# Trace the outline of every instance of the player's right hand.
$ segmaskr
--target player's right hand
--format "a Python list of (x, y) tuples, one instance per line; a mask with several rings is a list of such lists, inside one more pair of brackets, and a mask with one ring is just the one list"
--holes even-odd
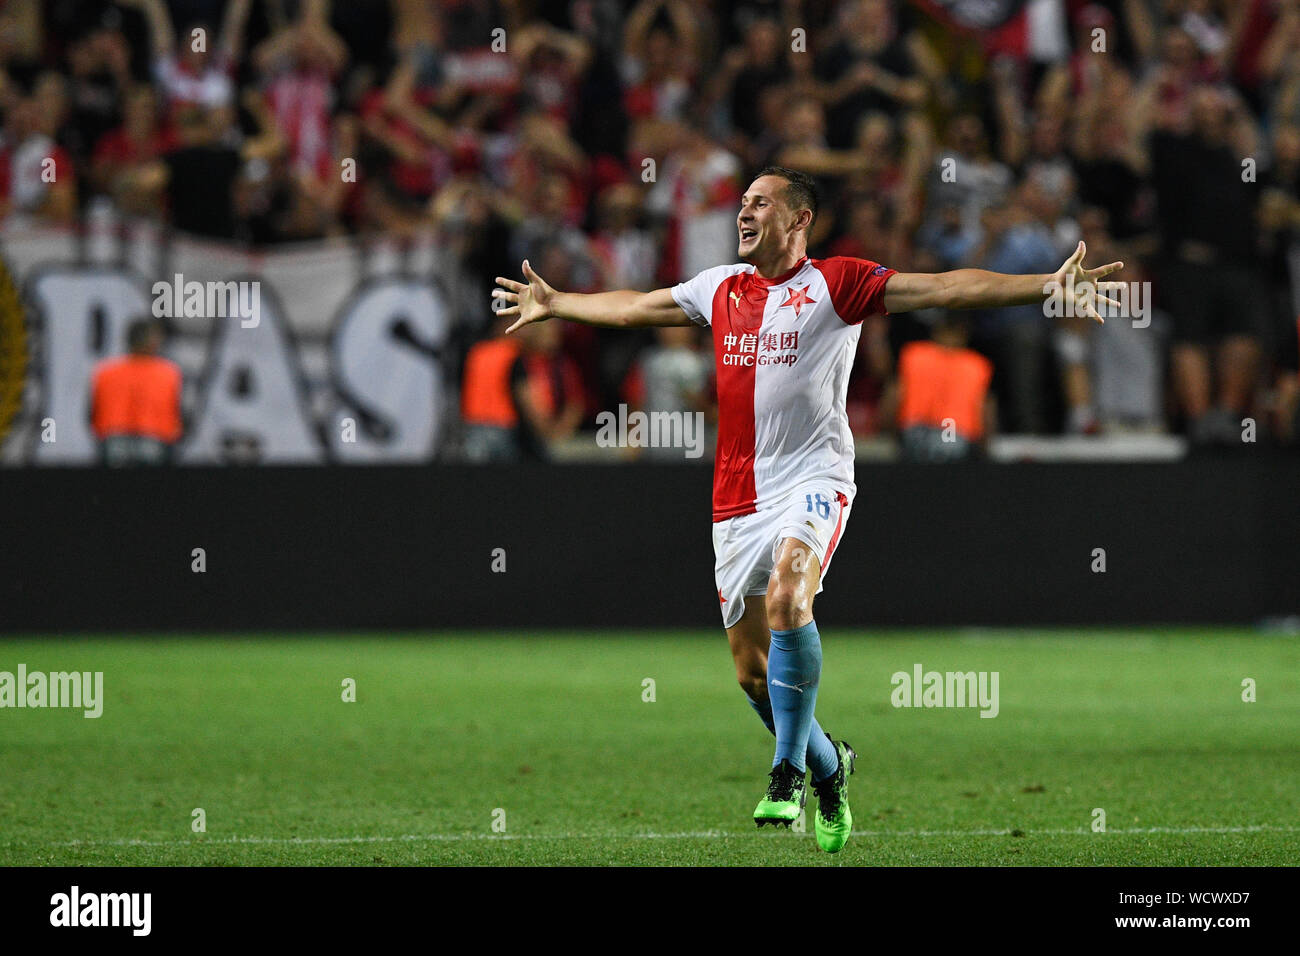
[(532, 270), (528, 260), (523, 260), (522, 271), (527, 284), (499, 276), (495, 280), (497, 285), (492, 294), (494, 298), (512, 304), (495, 312), (500, 317), (518, 317), (516, 321), (505, 331), (509, 334), (525, 325), (551, 318), (553, 314), (551, 307), (556, 291)]

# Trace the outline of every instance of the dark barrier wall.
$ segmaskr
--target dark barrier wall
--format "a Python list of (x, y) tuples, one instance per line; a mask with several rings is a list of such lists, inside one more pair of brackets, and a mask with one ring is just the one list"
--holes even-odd
[[(720, 626), (712, 569), (709, 468), (632, 466), (188, 469), (158, 471), (24, 470), (0, 471), (0, 629), (14, 632), (252, 629), (270, 631), (353, 628)], [(833, 625), (1010, 625), (1250, 622), (1265, 616), (1300, 613), (1300, 472), (1293, 461), (1208, 461), (1171, 465), (859, 466), (856, 504), (818, 605), (818, 620)], [(1092, 572), (1096, 548), (1105, 549), (1106, 573)], [(204, 548), (206, 572), (192, 571), (195, 548)], [(492, 571), (497, 548), (504, 549), (505, 573)]]

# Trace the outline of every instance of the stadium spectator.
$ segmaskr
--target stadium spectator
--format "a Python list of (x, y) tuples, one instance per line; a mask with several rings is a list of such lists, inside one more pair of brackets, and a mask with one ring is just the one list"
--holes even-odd
[(741, 45), (731, 48), (723, 57), (720, 69), (713, 74), (704, 93), (704, 101), (709, 108), (717, 107), (723, 109), (725, 117), (720, 124), (724, 131), (734, 131), (735, 135), (729, 138), (729, 146), (735, 153), (746, 149), (748, 141), (759, 138), (766, 131), (759, 105), (768, 90), (782, 90), (792, 77), (781, 25), (769, 18), (754, 19), (745, 29)]
[(0, 148), (0, 214), (16, 213), (31, 220), (59, 224), (69, 224), (75, 216), (77, 199), (76, 182), (77, 171), (68, 152), (59, 145), (55, 136), (62, 119), (62, 97), (57, 76), (48, 74), (31, 96), (15, 93), (10, 101)]
[[(1080, 198), (1085, 204), (1105, 208), (1110, 229), (1120, 241), (1131, 242), (1153, 230), (1154, 197), (1147, 180), (1147, 160), (1143, 140), (1144, 132), (1136, 109), (1122, 113), (1111, 108), (1113, 103), (1130, 101), (1136, 94), (1131, 76), (1127, 71), (1119, 70), (1110, 75), (1105, 84), (1086, 93), (1077, 103), (1070, 141), (1070, 147), (1078, 177)], [(1144, 253), (1154, 251), (1154, 242), (1144, 240), (1139, 249)]]
[(544, 23), (535, 23), (524, 27), (516, 34), (511, 51), (520, 63), (521, 86), (520, 93), (521, 106), (525, 111), (542, 113), (566, 125), (571, 125), (576, 115), (580, 85), (593, 55), (590, 46), (580, 35), (561, 30)]
[(520, 352), (520, 341), (502, 334), (509, 323), (496, 322), (494, 336), (482, 340), (471, 347), (467, 355), (462, 376), (461, 417), (464, 427), (462, 453), (467, 460), (477, 463), (516, 461), (522, 454), (518, 433), (519, 415), (514, 400), (512, 385), (512, 373)]
[(573, 285), (579, 288), (591, 288), (595, 281), (595, 263), (588, 236), (577, 224), (578, 212), (572, 184), (560, 174), (552, 173), (542, 178), (531, 195), (531, 202), (522, 220), (515, 229), (509, 251), (512, 259), (521, 260), (556, 251), (562, 252), (566, 258), (565, 267), (571, 274)]
[(520, 352), (510, 370), (511, 395), (519, 418), (519, 443), (525, 456), (542, 460), (551, 459), (553, 447), (573, 435), (585, 414), (584, 394), (578, 368), (560, 349), (562, 333), (559, 323), (538, 323), (533, 334), (523, 336)]
[(641, 191), (628, 182), (608, 186), (597, 199), (597, 217), (590, 247), (600, 274), (598, 286), (650, 290), (653, 286), (656, 247), (651, 233), (641, 225), (643, 207)]
[[(826, 136), (826, 120), (824, 110), (817, 101), (792, 95), (788, 99), (783, 111), (784, 115), (773, 147), (764, 158), (764, 165), (771, 164), (800, 169), (813, 177), (817, 184), (820, 195), (828, 198), (839, 189), (839, 178), (848, 174), (860, 163), (860, 157), (852, 150), (834, 150), (828, 146)], [(824, 238), (830, 216), (821, 223), (822, 228), (815, 238), (818, 242)]]
[[(495, 275), (513, 272), (525, 255), (572, 288), (651, 287), (733, 258), (737, 186), (748, 171), (774, 161), (814, 173), (824, 191), (810, 255), (853, 255), (925, 271), (980, 263), (1016, 271), (1070, 244), (1081, 227), (1126, 262), (1126, 280), (1155, 282), (1151, 329), (1053, 327), (1041, 314), (979, 316), (971, 340), (994, 364), (1004, 430), (1186, 429), (1197, 442), (1230, 441), (1228, 421), (1258, 413), (1281, 433), (1291, 393), (1297, 281), (1295, 159), (1300, 113), (1300, 0), (1112, 0), (1042, 3), (976, 38), (955, 33), (934, 5), (891, 0), (747, 0), (712, 6), (677, 0), (526, 4), (496, 0), (295, 0), (100, 0), (82, 5), (11, 0), (0, 6), (0, 218), (73, 227), (94, 207), (163, 220), (177, 231), (259, 246), (324, 236), (397, 237), (407, 248), (434, 238), (437, 277), (452, 312), (451, 347), (464, 356), (492, 321), (483, 301)], [(564, 331), (558, 354), (575, 369), (587, 415), (616, 401), (626, 371), (647, 340), (577, 328)], [(849, 404), (853, 428), (871, 432), (899, 350), (922, 321), (913, 315), (864, 328)], [(1205, 296), (1188, 291), (1210, 262), (1221, 279)], [(1258, 161), (1258, 181), (1242, 181), (1242, 159)], [(338, 175), (346, 159), (355, 160), (355, 180)]]
[(1296, 443), (1300, 438), (1300, 347), (1300, 296), (1293, 295), (1292, 272), (1300, 272), (1300, 126), (1285, 124), (1274, 129), (1272, 141), (1272, 164), (1265, 178), (1260, 207), (1260, 221), (1263, 261), (1268, 277), (1274, 327), (1278, 344), (1276, 373), (1272, 380), (1274, 425), (1280, 437), (1287, 443)]
[[(1047, 72), (1039, 89), (1037, 108), (1043, 114), (1058, 114), (1080, 98), (1097, 95), (1108, 84), (1112, 72), (1123, 69), (1123, 60), (1115, 55), (1122, 38), (1117, 35), (1115, 15), (1106, 7), (1097, 3), (1089, 3), (1079, 8), (1074, 18), (1074, 46), (1066, 61), (1055, 64)], [(1135, 6), (1141, 6), (1146, 0), (1140, 0)]]
[(346, 64), (347, 48), (325, 21), (304, 13), (299, 19), (262, 42), (250, 55), (258, 74), (267, 111), (284, 139), (287, 163), (293, 176), (319, 177), (332, 172), (331, 114), (335, 103), (334, 80)]
[(133, 90), (137, 88), (131, 73), (129, 48), (121, 31), (100, 28), (71, 43), (68, 49), (68, 91), (70, 114), (64, 129), (65, 143), (81, 167), (89, 166), (92, 152), (105, 135), (121, 121), (124, 99), (128, 104)]
[(891, 0), (853, 0), (841, 7), (841, 22), (834, 41), (816, 63), (816, 95), (827, 107), (830, 146), (841, 148), (851, 145), (858, 118), (872, 111), (881, 111), (892, 116), (922, 107), (929, 96), (929, 86), (919, 63), (932, 57), (921, 36), (900, 29), (899, 14)]
[(899, 354), (897, 394), (889, 399), (890, 404), (896, 403), (902, 454), (908, 461), (951, 462), (971, 458), (983, 445), (996, 422), (995, 402), (989, 389), (994, 367), (988, 359), (968, 347), (968, 328), (966, 320), (958, 313), (945, 312), (936, 324), (930, 340), (912, 342), (903, 346)]
[(237, 37), (251, 0), (231, 0), (227, 8), (227, 21), (220, 37), (214, 35), (210, 25), (202, 22), (186, 23), (178, 41), (167, 6), (162, 0), (118, 0), (123, 6), (136, 8), (147, 17), (153, 53), (152, 73), (162, 92), (163, 107), (186, 145), (211, 143), (223, 139), (233, 132), (234, 107), (236, 98), (233, 76)]
[(162, 326), (154, 319), (140, 319), (130, 324), (127, 334), (128, 355), (99, 363), (93, 373), (91, 392), (91, 425), (100, 446), (102, 462), (110, 466), (157, 465), (169, 462), (172, 448), (182, 434), (181, 403), (182, 373), (177, 363), (159, 355), (163, 342)]
[[(1192, 37), (1183, 29), (1171, 25), (1162, 34), (1160, 59), (1146, 75), (1140, 95), (1141, 101), (1153, 101), (1166, 128), (1186, 128), (1190, 120), (1192, 92), (1198, 85), (1216, 80), (1216, 71), (1213, 63), (1202, 57)], [(1139, 110), (1149, 111), (1145, 104)]]
[[(1241, 157), (1255, 156), (1257, 133), (1241, 99), (1216, 86), (1200, 85), (1191, 93), (1188, 113), (1171, 118), (1157, 117), (1150, 139), (1150, 169), (1157, 197), (1162, 266), (1158, 276), (1158, 299), (1174, 320), (1173, 375), (1180, 410), (1189, 421), (1189, 435), (1197, 443), (1240, 447), (1240, 419), (1252, 410), (1263, 351), (1271, 338), (1270, 311), (1257, 261), (1256, 211), (1260, 190), (1243, 176)], [(1216, 281), (1207, 286), (1196, 279), (1213, 267)]]
[[(265, 179), (261, 186), (270, 199), (265, 204), (270, 215), (261, 217), (260, 230), (267, 238), (302, 239), (340, 233), (343, 204), (351, 190), (341, 174), (343, 159), (356, 156), (357, 136), (353, 116), (335, 115), (337, 79), (347, 65), (348, 49), (317, 6), (304, 3), (298, 17), (253, 48), (250, 58), (259, 78), (259, 91), (245, 93), (246, 110), (257, 119), (259, 127), (274, 137), (277, 150), (255, 169), (254, 181)], [(238, 19), (229, 26), (231, 52), (238, 52), (241, 23)]]
[[(1001, 374), (1009, 430), (1033, 434), (1046, 433), (1048, 426), (1047, 392), (1048, 348), (1053, 331), (1040, 306), (1026, 305), (988, 310), (977, 328), (982, 344), (995, 355)], [(1034, 214), (1033, 185), (1026, 182), (1011, 201), (987, 208), (982, 215), (983, 240), (969, 255), (967, 265), (979, 268), (1034, 274), (1051, 273), (1058, 258), (1054, 235), (1049, 227)]]
[(1290, 340), (1294, 348), (1288, 347), (1285, 352), (1287, 357), (1279, 363), (1276, 385), (1276, 427), (1278, 435), (1284, 445), (1294, 447), (1300, 443), (1300, 319), (1295, 324), (1295, 338)]
[(463, 375), (461, 413), (464, 424), (463, 454), (473, 462), (514, 461), (523, 458), (549, 460), (551, 445), (572, 436), (583, 416), (582, 390), (576, 368), (559, 351), (561, 333), (557, 323), (541, 323), (527, 336), (506, 338), (502, 333), (508, 323), (497, 322), (495, 336), (477, 343), (469, 350)]
[(830, 244), (829, 251), (830, 256), (844, 256), (864, 258), (874, 255), (884, 262), (900, 261), (904, 253), (896, 233), (890, 226), (886, 209), (882, 201), (875, 192), (862, 192), (846, 198), (843, 203), (847, 208), (844, 219), (842, 233)]
[(153, 88), (147, 85), (136, 85), (125, 96), (124, 116), (122, 125), (104, 134), (95, 145), (90, 180), (96, 190), (110, 196), (124, 212), (141, 215), (158, 213), (162, 182), (156, 174), (159, 159), (178, 145), (173, 130), (162, 126), (158, 120), (157, 101)]
[[(713, 370), (713, 357), (699, 347), (699, 329), (693, 326), (655, 328), (656, 343), (641, 352), (624, 386), (629, 406), (650, 413), (658, 412), (685, 416), (699, 414), (714, 418), (716, 414), (710, 399), (709, 388)], [(643, 453), (651, 459), (680, 460), (683, 456), (683, 448), (660, 445), (643, 449)]]
[(276, 231), (261, 224), (271, 206), (278, 182), (272, 178), (272, 165), (283, 153), (283, 142), (262, 101), (250, 90), (245, 95), (244, 104), (260, 126), (257, 135), (245, 138), (238, 147), (227, 143), (221, 131), (223, 110), (212, 111), (205, 120), (202, 113), (190, 113), (207, 132), (200, 134), (198, 127), (191, 129), (188, 141), (182, 133), (182, 146), (165, 154), (148, 175), (147, 182), (165, 185), (171, 225), (188, 233), (222, 239), (239, 238), (261, 240), (280, 238)]
[(884, 203), (889, 214), (895, 242), (901, 253), (911, 246), (911, 235), (915, 232), (924, 212), (925, 179), (933, 150), (930, 124), (916, 113), (896, 121), (881, 113), (872, 113), (864, 117), (858, 127), (857, 149), (859, 163), (844, 180), (844, 192), (849, 195), (870, 193)]
[(989, 148), (982, 119), (971, 113), (964, 113), (953, 118), (948, 127), (948, 146), (943, 155), (935, 158), (927, 185), (931, 207), (927, 225), (933, 230), (935, 221), (948, 207), (955, 207), (960, 215), (961, 229), (968, 241), (974, 241), (981, 231), (981, 217), (984, 211), (1004, 198), (1014, 183), (1012, 171), (1008, 166), (994, 158)]
[(368, 171), (365, 180), (366, 225), (397, 234), (408, 234), (418, 223), (426, 204), (452, 175), (451, 152), (456, 137), (451, 127), (431, 108), (437, 97), (432, 81), (427, 81), (418, 62), (422, 51), (413, 48), (394, 72), (386, 87), (374, 87), (361, 98), (360, 111), (364, 168)]
[[(1165, 354), (1168, 325), (1166, 314), (1156, 311), (1144, 290), (1149, 288), (1149, 274), (1143, 261), (1136, 259), (1124, 269), (1130, 311), (1134, 321), (1110, 312), (1104, 325), (1063, 320), (1056, 345), (1063, 366), (1062, 381), (1068, 412), (1106, 432), (1151, 432), (1159, 429), (1164, 410)], [(1080, 232), (1090, 251), (1117, 261), (1126, 255), (1122, 246), (1110, 232), (1106, 212), (1098, 207), (1084, 207), (1079, 214)], [(1092, 415), (1082, 414), (1072, 409), (1089, 409)]]
[(660, 281), (680, 281), (734, 255), (736, 210), (740, 195), (741, 165), (737, 157), (717, 145), (699, 129), (685, 124), (674, 123), (666, 125), (666, 136), (671, 152), (659, 170), (659, 177), (646, 199), (648, 208), (667, 223), (660, 275)]
[(511, 101), (519, 91), (518, 61), (513, 56), (502, 56), (499, 49), (494, 49), (493, 41), (501, 36), (497, 31), (505, 29), (507, 38), (525, 25), (519, 18), (517, 3), (504, 0), (447, 0), (432, 6), (425, 0), (404, 0), (403, 7), (438, 7), (431, 15), (441, 20), (445, 43), (443, 63), (446, 78), (462, 93), (483, 101), (487, 110), (508, 115), (512, 108)]
[(459, 312), (465, 316), (463, 328), (477, 338), (485, 331), (486, 321), (480, 307), (485, 294), (489, 294), (500, 265), (510, 259), (507, 249), (513, 225), (522, 217), (522, 211), (509, 196), (490, 187), (480, 176), (467, 175), (451, 180), (437, 195), (430, 205), (430, 214), (436, 227), (439, 246), (449, 254), (443, 276), (445, 285), (463, 288)]
[(700, 62), (699, 27), (693, 5), (681, 0), (638, 0), (625, 21), (620, 67), (624, 85), (624, 109), (631, 119), (655, 118), (668, 120), (684, 118), (688, 101), (694, 87), (695, 71)]

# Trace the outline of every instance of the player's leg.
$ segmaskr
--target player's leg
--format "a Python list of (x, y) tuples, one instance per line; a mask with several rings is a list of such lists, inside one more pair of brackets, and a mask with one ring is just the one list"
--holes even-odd
[(783, 525), (783, 538), (777, 548), (766, 600), (771, 637), (768, 665), (769, 689), (778, 736), (776, 758), (779, 767), (787, 766), (793, 753), (807, 752), (813, 772), (813, 788), (819, 799), (814, 828), (819, 846), (830, 853), (843, 848), (851, 831), (852, 819), (847, 800), (847, 782), (857, 755), (847, 743), (812, 731), (822, 660), (820, 636), (813, 615), (813, 601), (821, 586), (822, 577), (838, 544), (851, 507), (846, 495), (811, 492), (794, 504)]
[(822, 734), (811, 740), (817, 683), (820, 675), (820, 646), (811, 623), (811, 600), (818, 585), (817, 569), (809, 546), (800, 542), (782, 541), (773, 550), (774, 561), (765, 601), (768, 621), (767, 687), (777, 744), (768, 789), (753, 813), (757, 824), (788, 825), (799, 816), (806, 800), (806, 766), (810, 758), (824, 774), (833, 772), (838, 759), (829, 738)]
[(820, 563), (813, 545), (798, 538), (783, 539), (778, 547), (765, 601), (769, 628), (768, 687), (777, 738), (773, 767), (786, 759), (801, 773), (807, 764), (815, 779), (821, 779), (835, 772), (838, 761), (834, 748), (824, 734), (813, 734), (814, 712), (821, 671), (822, 655), (820, 637), (813, 616), (813, 602), (820, 583)]
[[(771, 587), (782, 535), (777, 533), (793, 516), (778, 514), (774, 520), (761, 513), (714, 523), (713, 540), (717, 560), (715, 572), (720, 608), (736, 668), (737, 679), (755, 711), (774, 734), (778, 733), (768, 678), (769, 652), (774, 638), (763, 592)], [(773, 768), (768, 793), (754, 811), (758, 826), (768, 823), (789, 825), (800, 816), (805, 798), (805, 766), (813, 770), (815, 780), (834, 780), (845, 775), (840, 753), (812, 718), (803, 734), (807, 748), (796, 763), (781, 761)], [(828, 558), (833, 551), (847, 513), (847, 500), (841, 495), (817, 495), (816, 511), (805, 521), (801, 513), (795, 523), (818, 531), (819, 552)], [(821, 578), (813, 577), (808, 595), (816, 594)]]
[[(764, 594), (746, 597), (746, 608), (740, 619), (726, 631), (736, 671), (737, 680), (749, 703), (772, 734), (776, 733), (768, 689), (767, 666), (771, 638)], [(828, 759), (819, 744), (816, 754), (811, 748), (805, 755), (804, 764), (812, 769), (815, 778), (824, 777), (836, 769), (833, 757)], [(826, 735), (814, 719), (809, 735), (810, 742), (824, 740)]]
[(775, 733), (767, 687), (767, 660), (770, 637), (768, 629), (764, 595), (747, 596), (744, 613), (733, 626), (725, 628), (735, 667), (737, 680), (749, 703), (771, 733)]

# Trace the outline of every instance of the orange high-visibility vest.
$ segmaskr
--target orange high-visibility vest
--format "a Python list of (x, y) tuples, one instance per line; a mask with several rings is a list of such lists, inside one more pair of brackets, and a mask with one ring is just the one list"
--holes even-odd
[(945, 347), (930, 341), (908, 343), (901, 349), (898, 366), (900, 393), (899, 426), (904, 429), (916, 425), (942, 428), (950, 418), (957, 433), (968, 440), (977, 441), (984, 435), (984, 404), (992, 374), (992, 363), (974, 350)]
[(179, 365), (165, 358), (153, 356), (128, 355), (123, 357), (104, 361), (95, 370), (92, 385), (92, 428), (99, 439), (119, 435), (144, 436), (168, 443), (174, 442), (180, 437), (182, 429), (180, 408), (182, 375)]
[(502, 427), (515, 427), (518, 417), (511, 389), (511, 372), (520, 350), (518, 341), (499, 337), (477, 343), (468, 351), (463, 376), (461, 410), (462, 418), (466, 424), (492, 425)]

